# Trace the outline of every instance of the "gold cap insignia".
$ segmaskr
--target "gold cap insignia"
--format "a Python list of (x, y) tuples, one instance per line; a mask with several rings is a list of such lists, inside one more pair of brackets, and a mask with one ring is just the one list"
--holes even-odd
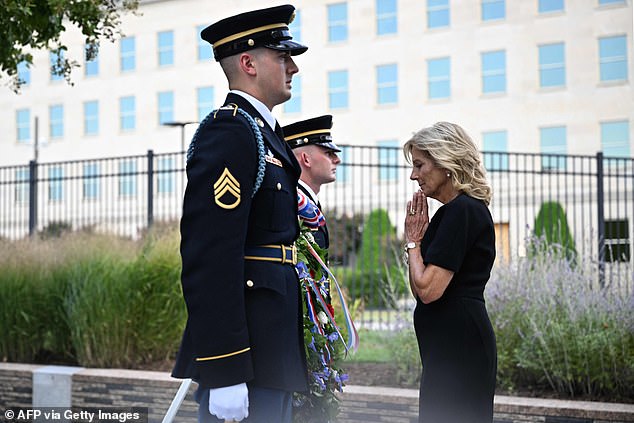
[(291, 24), (294, 20), (296, 16), (296, 11), (293, 11), (293, 12), (288, 21), (288, 24)]
[[(240, 195), (240, 184), (226, 167), (218, 179), (214, 184), (214, 193), (215, 203), (220, 207), (226, 209), (232, 209), (238, 206), (241, 200)], [(227, 197), (228, 195), (230, 199), (235, 199), (232, 203), (228, 203), (223, 197)]]

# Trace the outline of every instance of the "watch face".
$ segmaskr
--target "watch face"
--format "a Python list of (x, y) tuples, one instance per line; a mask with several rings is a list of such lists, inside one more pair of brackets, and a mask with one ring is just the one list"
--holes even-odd
[(416, 243), (414, 242), (409, 242), (406, 245), (406, 247), (407, 249), (411, 249), (416, 247)]

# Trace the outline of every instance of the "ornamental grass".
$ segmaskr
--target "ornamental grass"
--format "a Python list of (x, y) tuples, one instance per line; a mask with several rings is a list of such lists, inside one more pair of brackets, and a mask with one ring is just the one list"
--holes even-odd
[(174, 356), (185, 321), (185, 308), (180, 291), (180, 259), (178, 255), (178, 232), (168, 231), (160, 234), (150, 233), (140, 242), (102, 235), (81, 233), (66, 234), (59, 238), (39, 239), (0, 243), (0, 358), (4, 361), (76, 364), (89, 367), (133, 367)]

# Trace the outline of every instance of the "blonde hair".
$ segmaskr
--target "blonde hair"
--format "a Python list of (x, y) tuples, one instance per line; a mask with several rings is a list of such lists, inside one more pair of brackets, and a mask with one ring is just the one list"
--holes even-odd
[(492, 196), (492, 190), (486, 179), (486, 172), (482, 163), (480, 154), (475, 144), (466, 132), (459, 125), (448, 122), (437, 122), (433, 126), (422, 129), (414, 134), (403, 146), (403, 151), (407, 162), (411, 164), (411, 154), (414, 149), (426, 153), (432, 160), (437, 167), (447, 170), (450, 174), (452, 184), (457, 190), (482, 201), (489, 206)]

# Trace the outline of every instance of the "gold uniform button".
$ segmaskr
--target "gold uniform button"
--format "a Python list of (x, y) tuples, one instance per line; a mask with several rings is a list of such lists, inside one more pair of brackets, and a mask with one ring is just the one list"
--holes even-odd
[(248, 281), (246, 283), (247, 287), (251, 288), (255, 285), (254, 284), (252, 280), (247, 280)]
[(282, 186), (281, 183), (278, 182), (276, 186), (276, 187), (278, 191), (281, 190)]

